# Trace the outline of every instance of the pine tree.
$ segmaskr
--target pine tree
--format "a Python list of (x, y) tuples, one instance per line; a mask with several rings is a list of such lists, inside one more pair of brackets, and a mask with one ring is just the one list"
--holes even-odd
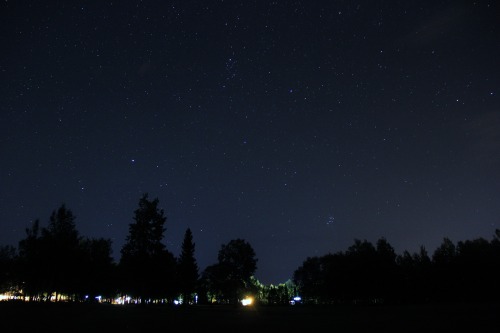
[(196, 289), (199, 276), (198, 267), (196, 260), (194, 256), (195, 250), (195, 243), (193, 243), (193, 236), (189, 227), (185, 232), (184, 239), (182, 245), (182, 251), (179, 258), (178, 263), (178, 269), (179, 285), (183, 298), (183, 304), (190, 304), (193, 300), (192, 296)]
[(172, 287), (172, 282), (175, 277), (175, 258), (166, 248), (162, 241), (164, 236), (166, 219), (163, 209), (158, 208), (159, 199), (148, 200), (148, 195), (146, 192), (139, 201), (139, 208), (135, 210), (134, 215), (135, 223), (129, 224), (129, 234), (124, 245), (121, 250), (120, 268), (124, 279), (122, 288), (126, 292), (135, 297), (139, 298), (142, 305), (153, 299), (167, 298), (169, 291)]
[(75, 291), (78, 287), (78, 281), (80, 273), (80, 261), (81, 257), (80, 248), (80, 244), (81, 238), (75, 224), (75, 217), (70, 209), (66, 208), (64, 203), (58, 209), (53, 211), (50, 217), (48, 227), (41, 230), (42, 240), (42, 244), (40, 249), (43, 254), (42, 259), (45, 264), (45, 277), (47, 281), (46, 287), (50, 294), (56, 291), (56, 301), (61, 293), (72, 297), (75, 296)]

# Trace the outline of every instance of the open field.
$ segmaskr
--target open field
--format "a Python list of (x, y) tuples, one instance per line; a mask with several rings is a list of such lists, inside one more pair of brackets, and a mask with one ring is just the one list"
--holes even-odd
[(189, 332), (254, 332), (260, 330), (267, 332), (315, 332), (319, 331), (338, 332), (478, 332), (500, 332), (500, 304), (451, 304), (429, 305), (372, 306), (283, 306), (277, 307), (265, 306), (247, 307), (213, 306), (194, 306), (185, 308), (165, 306), (128, 306), (97, 304), (44, 304), (0, 302), (0, 332), (46, 331), (51, 332)]

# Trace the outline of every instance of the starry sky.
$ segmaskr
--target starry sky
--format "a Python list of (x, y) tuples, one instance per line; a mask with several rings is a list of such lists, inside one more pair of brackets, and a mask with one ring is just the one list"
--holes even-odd
[(430, 255), (446, 236), (454, 242), (482, 237), (491, 240), (500, 221), (500, 5), (494, 1), (229, 1), (8, 1), (0, 3), (0, 154), (0, 245), (17, 245), (36, 218), (45, 227), (52, 211), (64, 204), (76, 217), (76, 229), (87, 238), (110, 238), (117, 261), (142, 193), (158, 199), (167, 219), (164, 240), (168, 250), (178, 256), (185, 230), (191, 227), (199, 271), (216, 262), (220, 246), (240, 237), (251, 244), (258, 260), (255, 277), (265, 284), (286, 282), (306, 258), (344, 251), (358, 239), (374, 243), (383, 236), (399, 253), (426, 248)]

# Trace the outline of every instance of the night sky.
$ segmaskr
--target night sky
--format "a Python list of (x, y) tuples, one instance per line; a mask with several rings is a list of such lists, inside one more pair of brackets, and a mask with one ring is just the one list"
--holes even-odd
[(491, 240), (500, 221), (500, 4), (489, 1), (178, 1), (3, 1), (0, 5), (0, 190), (0, 245), (17, 245), (36, 218), (46, 228), (51, 212), (64, 204), (76, 217), (76, 227), (82, 237), (110, 238), (117, 261), (142, 193), (157, 199), (167, 218), (165, 237), (166, 248), (178, 257), (186, 228), (191, 228), (199, 270), (216, 263), (220, 246), (240, 237), (251, 244), (258, 260), (255, 277), (265, 284), (286, 282), (306, 258), (344, 251), (358, 239), (374, 243), (383, 236), (400, 255), (405, 249), (414, 254), (423, 245), (431, 255), (446, 237), (455, 242), (482, 237)]

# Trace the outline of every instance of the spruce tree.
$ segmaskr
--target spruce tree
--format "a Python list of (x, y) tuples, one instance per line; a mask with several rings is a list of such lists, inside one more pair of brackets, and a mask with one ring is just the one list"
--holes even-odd
[(195, 244), (193, 241), (193, 236), (189, 227), (185, 233), (182, 245), (182, 250), (178, 262), (178, 269), (179, 285), (183, 299), (183, 304), (190, 304), (193, 300), (193, 294), (196, 289), (199, 276), (198, 267), (196, 260), (194, 256), (195, 250)]
[(158, 197), (150, 201), (146, 192), (139, 201), (139, 207), (134, 212), (134, 223), (129, 224), (129, 234), (124, 245), (121, 250), (120, 269), (123, 277), (122, 291), (140, 300), (141, 304), (145, 304), (153, 300), (168, 298), (171, 294), (170, 292), (173, 287), (173, 281), (175, 277), (175, 258), (166, 248), (162, 241), (164, 237), (166, 218), (164, 214), (164, 210), (158, 207), (159, 202)]

